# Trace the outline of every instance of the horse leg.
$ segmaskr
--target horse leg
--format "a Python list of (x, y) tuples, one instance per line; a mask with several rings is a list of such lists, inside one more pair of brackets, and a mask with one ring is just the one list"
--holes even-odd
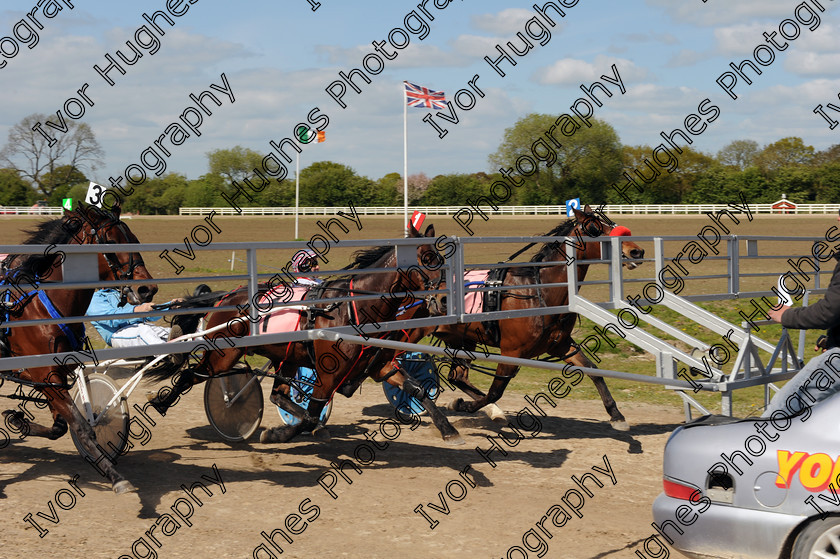
[(54, 427), (59, 424), (59, 417), (66, 421), (64, 429), (66, 431), (68, 425), (72, 429), (80, 443), (90, 457), (86, 456), (85, 459), (105, 477), (112, 483), (112, 488), (115, 493), (120, 494), (137, 490), (134, 486), (117, 472), (108, 456), (96, 442), (94, 430), (80, 412), (66, 390), (56, 390), (46, 389), (52, 392), (50, 403), (50, 407), (56, 420)]
[[(607, 386), (603, 377), (594, 375), (588, 375), (594, 384), (610, 417), (610, 423), (613, 428), (619, 431), (629, 431), (629, 425), (623, 415), (619, 410)], [(573, 355), (565, 359), (567, 363), (581, 367), (592, 368), (597, 368), (584, 354), (581, 350)]]
[(503, 394), (508, 384), (518, 371), (519, 367), (511, 365), (499, 364), (496, 370), (496, 375), (486, 395), (471, 402), (467, 402), (461, 399), (456, 400), (455, 404), (455, 409), (462, 412), (473, 413), (487, 405), (492, 404), (499, 400)]
[[(177, 373), (178, 377), (171, 389), (163, 387), (155, 394), (147, 395), (148, 400), (163, 417), (170, 407), (174, 405), (182, 395), (189, 391), (194, 385), (203, 382), (206, 378), (214, 375), (218, 372), (229, 372), (244, 353), (240, 348), (229, 348), (220, 353), (215, 350), (206, 352), (199, 363), (193, 368), (186, 366)], [(201, 372), (201, 376), (194, 374)]]
[[(447, 377), (450, 382), (473, 399), (476, 401), (486, 397), (485, 393), (469, 381), (469, 366), (467, 365), (453, 363), (454, 366), (450, 369)], [(494, 403), (490, 403), (481, 409), (494, 421), (505, 421), (505, 413)], [(449, 403), (449, 410), (457, 411), (459, 406), (463, 406), (463, 398), (458, 398)]]
[(458, 432), (436, 405), (417, 381), (394, 366), (388, 364), (372, 376), (377, 382), (385, 381), (402, 390), (410, 396), (420, 400), (424, 408), (428, 412), (433, 423), (440, 433), (445, 441), (457, 445), (464, 444), (464, 441)]
[(5, 420), (12, 431), (20, 433), (21, 439), (31, 436), (47, 438), (51, 440), (55, 440), (61, 437), (67, 432), (68, 428), (67, 422), (59, 415), (53, 413), (54, 419), (54, 425), (50, 428), (29, 421), (24, 412), (15, 410), (6, 410), (1, 413), (5, 417), (9, 418)]
[[(311, 428), (315, 423), (306, 411), (291, 399), (289, 384), (280, 378), (275, 378), (270, 397), (270, 401), (292, 415), (300, 421), (294, 425), (282, 425), (266, 429), (260, 435), (260, 443), (283, 443), (291, 440), (306, 429)], [(293, 378), (298, 366), (287, 361), (282, 364), (280, 369), (282, 377)]]
[(177, 402), (181, 395), (189, 390), (194, 385), (204, 379), (196, 379), (192, 369), (186, 368), (181, 371), (178, 379), (171, 389), (164, 387), (160, 389), (157, 393), (151, 393), (147, 395), (148, 399), (152, 406), (161, 416), (165, 416), (169, 408)]

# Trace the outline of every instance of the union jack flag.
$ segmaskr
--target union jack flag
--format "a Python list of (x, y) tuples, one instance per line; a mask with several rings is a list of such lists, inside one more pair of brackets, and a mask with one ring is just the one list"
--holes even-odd
[(446, 108), (446, 101), (444, 92), (440, 91), (434, 91), (430, 89), (405, 81), (406, 97), (408, 106), (422, 108), (433, 109), (438, 110)]

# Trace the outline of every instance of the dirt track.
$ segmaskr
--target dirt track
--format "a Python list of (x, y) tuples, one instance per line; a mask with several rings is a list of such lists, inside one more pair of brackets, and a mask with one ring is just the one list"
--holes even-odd
[[(357, 474), (348, 464), (344, 471), (352, 484), (327, 473), (322, 483), (335, 482), (335, 500), (317, 481), (330, 470), (330, 463), (355, 456), (364, 463), (370, 460), (364, 432), (376, 430), (393, 412), (378, 386), (367, 382), (350, 401), (340, 396), (329, 422), (333, 440), (323, 443), (308, 436), (288, 445), (262, 445), (255, 434), (250, 444), (223, 444), (207, 422), (199, 389), (191, 392), (164, 418), (151, 416), (157, 423), (147, 444), (133, 448), (121, 461), (118, 469), (139, 488), (137, 493), (117, 497), (76, 452), (69, 435), (56, 442), (32, 439), (12, 444), (0, 452), (0, 505), (5, 521), (0, 538), (0, 556), (6, 559), (41, 557), (103, 558), (136, 557), (273, 557), (265, 551), (254, 551), (262, 543), (278, 557), (282, 556), (259, 535), (282, 528), (294, 543), (289, 544), (278, 531), (273, 541), (284, 550), (282, 557), (421, 558), (505, 557), (511, 545), (523, 547), (523, 537), (530, 528), (548, 544), (547, 557), (586, 559), (629, 556), (652, 531), (650, 505), (661, 489), (662, 449), (669, 434), (683, 419), (676, 406), (667, 411), (645, 404), (620, 405), (632, 428), (628, 434), (612, 430), (600, 402), (556, 400), (557, 408), (544, 405), (548, 417), (540, 417), (541, 432), (532, 438), (530, 433), (539, 429), (528, 415), (516, 420), (516, 413), (526, 405), (523, 394), (507, 393), (501, 406), (525, 437), (512, 448), (500, 443), (509, 455), (492, 452), (495, 469), (476, 452), (475, 447), (491, 448), (485, 436), (497, 434), (503, 426), (482, 415), (473, 417), (446, 412), (467, 441), (462, 447), (445, 444), (426, 418), (413, 432), (407, 426)], [(595, 497), (583, 495), (582, 519), (574, 516), (563, 526), (562, 497), (577, 486), (570, 477), (591, 473), (605, 485), (602, 489), (590, 476), (584, 481)], [(225, 487), (205, 481), (213, 497), (196, 488), (193, 516), (189, 517), (187, 497), (179, 485), (215, 479), (214, 464)], [(54, 508), (60, 519), (57, 525), (44, 518), (52, 516), (48, 504), (57, 494), (61, 504), (71, 509)], [(263, 426), (279, 422), (275, 409), (266, 407)], [(48, 533), (43, 538), (23, 517), (28, 514)], [(592, 466), (605, 470), (605, 454), (618, 484)], [(170, 509), (179, 500), (178, 507), (193, 525), (188, 526)], [(414, 509), (420, 504), (436, 525), (435, 529)], [(78, 472), (80, 496), (66, 481)], [(534, 551), (541, 545), (533, 534), (525, 538)], [(535, 526), (546, 515), (541, 525), (553, 536), (549, 539)], [(577, 505), (575, 493), (568, 493), (566, 502)], [(389, 422), (384, 431), (393, 438), (395, 430)], [(130, 399), (140, 403), (142, 387)], [(465, 480), (458, 472), (472, 464)], [(453, 398), (452, 392), (440, 396), (443, 403)], [(384, 438), (378, 434), (373, 443), (382, 446)], [(158, 521), (152, 535), (143, 535)], [(513, 443), (512, 430), (504, 429)]]

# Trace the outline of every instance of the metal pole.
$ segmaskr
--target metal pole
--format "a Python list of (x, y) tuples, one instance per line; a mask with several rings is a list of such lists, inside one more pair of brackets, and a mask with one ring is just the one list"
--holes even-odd
[(404, 98), (403, 102), (404, 114), (404, 220), (405, 234), (407, 237), (409, 231), (408, 220), (408, 188), (407, 165), (407, 101), (405, 84), (403, 84), (403, 90)]
[(256, 249), (246, 249), (246, 256), (248, 276), (248, 301), (250, 305), (249, 310), (250, 317), (255, 320), (250, 320), (250, 335), (259, 335), (258, 324), (255, 319), (258, 315), (258, 309), (255, 308), (254, 299), (258, 292), (258, 287)]
[(737, 295), (740, 290), (740, 270), (739, 266), (740, 258), (740, 253), (737, 235), (733, 236), (728, 241), (728, 257), (729, 291), (730, 295)]
[(610, 270), (611, 292), (611, 300), (612, 304), (618, 307), (623, 299), (623, 278), (622, 255), (621, 237), (611, 237), (608, 242), (601, 246), (610, 245)]
[[(365, 345), (407, 351), (415, 351), (449, 357), (455, 359), (472, 359), (474, 354), (463, 350), (400, 342), (372, 337), (366, 338), (360, 336), (340, 333), (322, 329), (307, 331), (311, 340), (345, 341), (352, 344)], [(673, 379), (665, 379), (639, 374), (593, 368), (575, 367), (583, 373), (611, 378), (615, 378), (685, 388), (696, 386), (686, 381)], [(558, 371), (568, 370), (568, 364), (564, 363), (537, 361), (494, 354), (486, 355), (482, 354), (481, 360), (497, 363), (519, 366), (525, 366)]]
[(451, 273), (452, 273), (450, 293), (455, 294), (448, 299), (448, 315), (453, 316), (459, 316), (461, 321), (466, 321), (465, 310), (464, 259), (464, 245), (458, 237), (448, 237), (456, 242), (456, 251), (451, 255), (449, 260)]
[(299, 168), (300, 160), (300, 154), (298, 151), (296, 159), (296, 184), (295, 207), (295, 227), (294, 238), (296, 241), (299, 237), (299, 218), (298, 214), (299, 208), (299, 178), (300, 172)]

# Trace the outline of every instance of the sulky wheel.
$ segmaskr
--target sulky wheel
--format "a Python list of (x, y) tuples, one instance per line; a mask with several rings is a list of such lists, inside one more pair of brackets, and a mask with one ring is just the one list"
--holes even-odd
[[(101, 412), (119, 390), (111, 378), (103, 374), (94, 373), (82, 378), (79, 382), (86, 382), (94, 419), (93, 428), (97, 443), (113, 462), (124, 453), (128, 444), (129, 428), (129, 407), (124, 397), (120, 398), (102, 417)], [(79, 388), (73, 400), (84, 417), (88, 418)], [(76, 437), (75, 433), (71, 430), (74, 444), (82, 456), (94, 459), (87, 452)]]
[[(407, 374), (417, 381), (431, 399), (435, 400), (440, 392), (440, 386), (434, 361), (429, 355), (415, 352), (404, 354), (397, 358), (400, 368)], [(382, 386), (386, 397), (391, 404), (405, 413), (423, 414), (427, 412), (422, 403), (417, 398), (410, 396), (398, 388), (383, 381)]]
[[(297, 404), (306, 409), (313, 391), (313, 386), (317, 379), (315, 370), (307, 367), (299, 367), (296, 373), (296, 378), (298, 382), (292, 385), (290, 389), (290, 398)], [(276, 406), (279, 415), (284, 424), (292, 426), (298, 424), (299, 420), (292, 414), (284, 410), (280, 406)], [(329, 400), (323, 408), (320, 417), (320, 423), (326, 424), (330, 416), (333, 404), (333, 400)]]
[(261, 385), (257, 376), (241, 365), (229, 374), (209, 378), (205, 384), (204, 397), (205, 411), (211, 425), (225, 440), (234, 442), (247, 440), (258, 428), (262, 418), (264, 402)]

